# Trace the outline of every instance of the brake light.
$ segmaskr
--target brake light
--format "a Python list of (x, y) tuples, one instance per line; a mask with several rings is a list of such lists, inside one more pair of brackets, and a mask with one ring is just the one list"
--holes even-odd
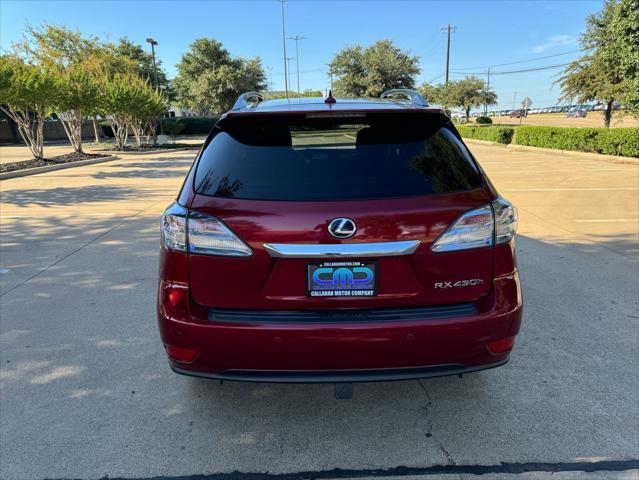
[(464, 214), (443, 233), (434, 243), (430, 249), (434, 252), (444, 252), (484, 247), (492, 245), (493, 239), (494, 221), (492, 208), (489, 204), (484, 206), (470, 211)]
[(518, 220), (517, 209), (512, 204), (502, 197), (499, 197), (492, 202), (495, 218), (495, 243), (497, 244), (506, 243), (514, 238), (518, 224)]
[(186, 222), (187, 210), (175, 202), (173, 205), (166, 209), (161, 219), (161, 234), (164, 242), (169, 249), (182, 252), (186, 251)]
[(219, 219), (196, 212), (190, 212), (185, 208), (175, 203), (165, 211), (162, 217), (161, 224), (162, 237), (165, 244), (171, 250), (201, 254), (245, 257), (252, 255), (252, 250), (225, 225)]
[(444, 252), (461, 250), (484, 247), (507, 242), (514, 238), (517, 229), (518, 221), (516, 208), (509, 202), (501, 197), (499, 197), (491, 203), (465, 213), (442, 234), (431, 246), (432, 252)]
[(187, 224), (188, 240), (188, 251), (192, 253), (215, 255), (236, 256), (243, 257), (252, 255), (252, 250), (225, 225), (218, 219), (198, 213), (189, 213)]

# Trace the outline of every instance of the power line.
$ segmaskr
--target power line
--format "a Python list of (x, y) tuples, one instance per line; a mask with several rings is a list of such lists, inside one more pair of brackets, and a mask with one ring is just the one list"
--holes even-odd
[[(578, 49), (578, 50), (543, 56), (525, 60), (516, 61), (497, 64), (491, 64), (490, 67), (504, 66), (532, 62), (545, 59), (577, 53), (587, 51), (583, 49)], [(459, 67), (460, 69), (464, 69), (485, 68), (488, 66), (486, 65), (479, 65), (481, 66), (465, 67)]]
[[(514, 70), (504, 71), (491, 71), (491, 75), (504, 75), (520, 73), (550, 69), (557, 68), (569, 65), (573, 62), (566, 63), (544, 66), (536, 67), (525, 69)], [(455, 70), (451, 72), (456, 75), (485, 75), (487, 72), (464, 72)]]

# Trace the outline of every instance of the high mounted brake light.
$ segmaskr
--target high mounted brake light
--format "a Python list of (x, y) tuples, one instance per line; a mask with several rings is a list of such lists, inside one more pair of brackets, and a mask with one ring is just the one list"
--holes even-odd
[(329, 118), (333, 119), (350, 118), (366, 118), (366, 113), (362, 112), (341, 112), (336, 112), (314, 113), (309, 113), (304, 116), (308, 119), (314, 119)]

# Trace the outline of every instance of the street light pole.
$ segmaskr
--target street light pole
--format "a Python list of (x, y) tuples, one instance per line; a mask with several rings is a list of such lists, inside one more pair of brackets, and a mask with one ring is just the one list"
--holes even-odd
[(296, 59), (297, 81), (297, 89), (298, 97), (299, 99), (301, 95), (300, 90), (300, 83), (299, 62), (299, 52), (298, 45), (299, 41), (304, 39), (307, 38), (299, 35), (294, 35), (296, 36), (288, 37), (288, 38), (295, 41), (296, 49)]
[(290, 98), (288, 92), (289, 87), (288, 82), (288, 59), (286, 49), (286, 44), (285, 23), (284, 8), (284, 4), (286, 0), (279, 0), (281, 4), (282, 35), (283, 48), (284, 68), (285, 90), (286, 99)]
[(266, 68), (269, 70), (269, 80), (271, 94), (273, 92), (273, 88), (272, 73), (273, 68), (274, 67), (270, 66)]
[[(158, 74), (155, 56), (155, 52), (154, 47), (159, 44), (156, 40), (150, 37), (145, 40), (151, 45), (152, 53), (152, 60), (154, 73), (155, 87), (159, 92)], [(163, 135), (163, 131), (162, 116), (159, 120), (160, 130), (160, 134)], [(158, 136), (154, 135), (154, 143), (157, 143), (157, 137)]]
[(145, 41), (151, 45), (152, 53), (152, 59), (154, 74), (155, 87), (159, 89), (158, 80), (157, 66), (156, 63), (154, 46), (158, 44), (158, 42), (152, 38), (150, 37), (146, 39), (147, 40)]
[[(290, 61), (294, 59), (294, 57), (288, 57), (287, 56), (286, 61), (288, 68), (287, 74), (288, 76), (288, 82), (289, 88), (291, 84), (290, 75)], [(288, 95), (287, 93), (287, 97), (288, 99)]]

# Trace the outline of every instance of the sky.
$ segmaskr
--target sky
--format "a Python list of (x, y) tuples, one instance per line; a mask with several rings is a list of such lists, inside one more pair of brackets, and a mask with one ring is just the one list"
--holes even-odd
[[(602, 0), (475, 1), (412, 1), (352, 0), (334, 1), (288, 0), (284, 3), (286, 36), (300, 35), (307, 38), (299, 42), (300, 86), (324, 91), (331, 84), (327, 74), (327, 65), (338, 51), (348, 45), (369, 45), (380, 39), (389, 38), (398, 46), (419, 57), (421, 70), (417, 82), (443, 82), (446, 56), (446, 33), (441, 29), (449, 24), (456, 28), (451, 35), (450, 79), (460, 79), (470, 72), (486, 79), (487, 68), (491, 68), (490, 86), (498, 95), (498, 109), (510, 108), (528, 96), (536, 107), (556, 105), (561, 93), (555, 82), (561, 68), (506, 74), (499, 73), (567, 63), (579, 56), (579, 36), (585, 30), (585, 18), (601, 9)], [(284, 90), (284, 64), (282, 46), (281, 6), (278, 0), (193, 1), (165, 0), (133, 1), (98, 0), (56, 1), (0, 0), (0, 48), (6, 50), (23, 35), (25, 23), (37, 26), (46, 23), (61, 25), (112, 41), (124, 36), (147, 47), (145, 39), (151, 36), (159, 42), (155, 50), (170, 78), (176, 76), (176, 65), (195, 38), (206, 37), (218, 39), (233, 55), (248, 58), (260, 56), (267, 73), (271, 72), (274, 90)], [(295, 42), (287, 39), (287, 57), (295, 57)], [(290, 77), (294, 90), (297, 82), (294, 58)]]

